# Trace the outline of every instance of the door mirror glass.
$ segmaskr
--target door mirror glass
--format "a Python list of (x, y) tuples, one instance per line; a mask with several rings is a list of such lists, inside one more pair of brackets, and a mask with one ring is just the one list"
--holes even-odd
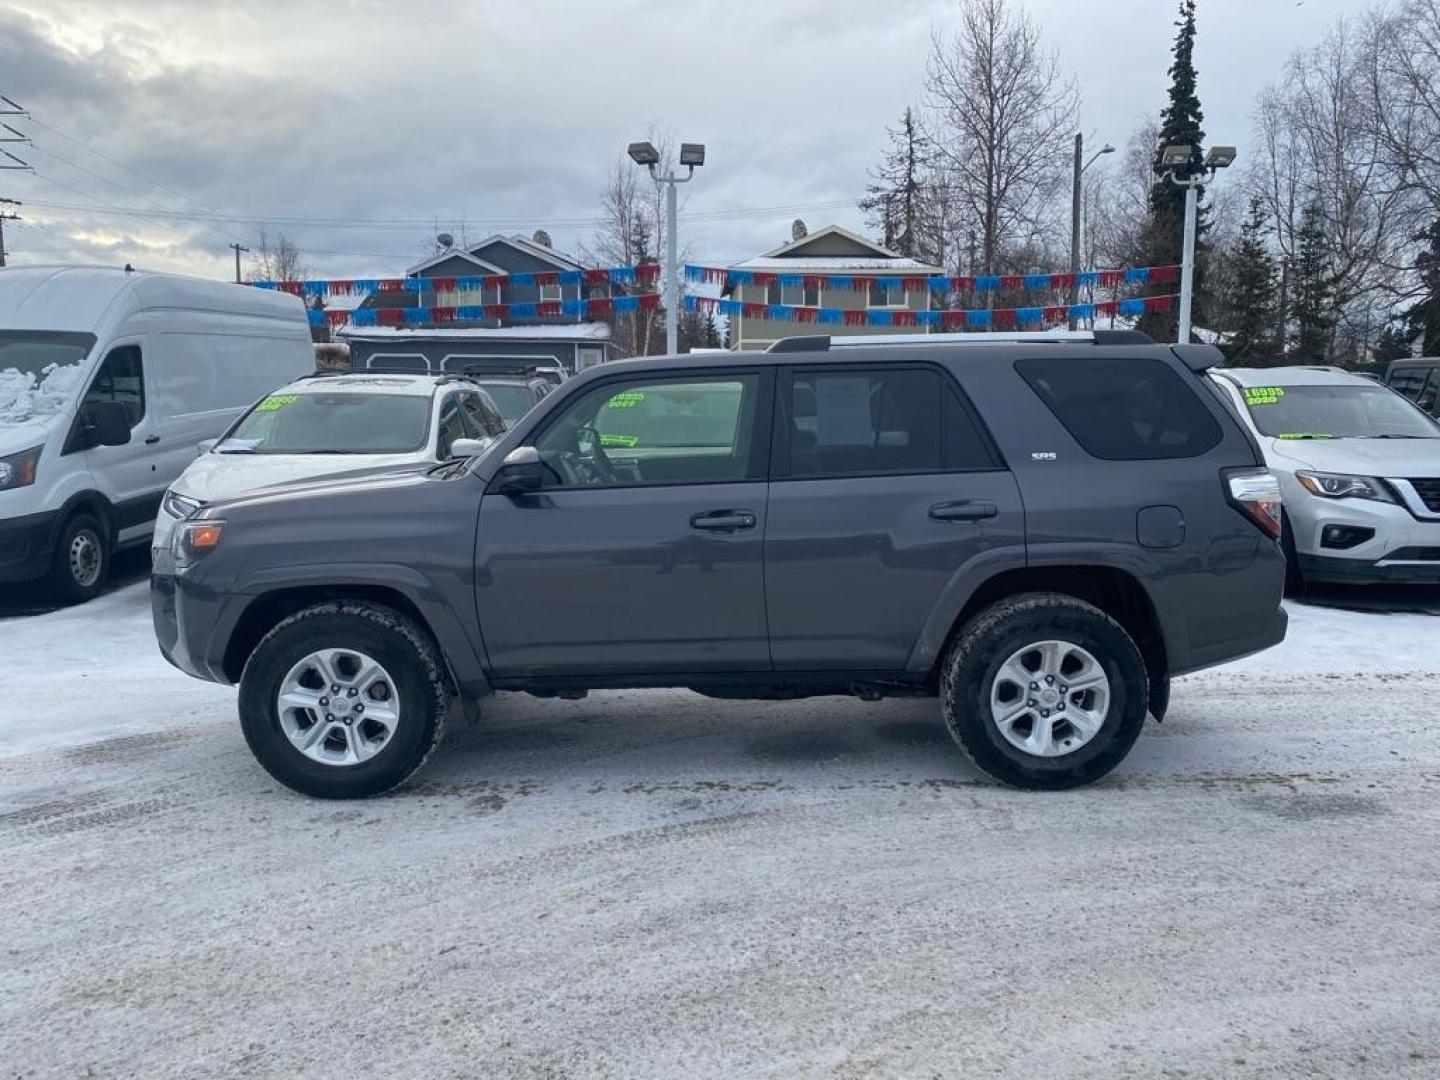
[(492, 489), (506, 495), (521, 495), (539, 490), (543, 484), (545, 467), (538, 451), (533, 447), (518, 447), (507, 455), (495, 478)]
[(454, 440), (450, 447), (450, 457), (454, 459), (475, 457), (485, 453), (493, 443), (492, 439), (488, 437), (480, 438), (459, 438)]
[(85, 421), (86, 431), (95, 446), (119, 446), (129, 444), (131, 436), (130, 412), (122, 401), (107, 400), (103, 401), (92, 401), (85, 406)]

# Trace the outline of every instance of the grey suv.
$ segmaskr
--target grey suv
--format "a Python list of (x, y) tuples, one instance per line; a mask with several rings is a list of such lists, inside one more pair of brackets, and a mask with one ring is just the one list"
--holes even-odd
[(241, 729), (260, 763), (285, 785), (317, 797), (366, 797), (400, 784), (429, 757), (456, 698), (470, 716), (494, 690), (573, 698), (596, 688), (684, 686), (711, 697), (777, 699), (829, 694), (938, 696), (953, 739), (987, 774), (1024, 788), (1069, 788), (1101, 777), (1125, 757), (1149, 714), (1164, 716), (1171, 677), (1261, 650), (1284, 638), (1279, 491), (1253, 440), (1203, 372), (1221, 358), (1210, 346), (1159, 346), (1133, 333), (1077, 335), (933, 335), (901, 340), (792, 338), (763, 353), (610, 362), (564, 383), (483, 456), (420, 473), (307, 483), (210, 504), (179, 525), (152, 578), (154, 623), (164, 655), (192, 676), (239, 686)]

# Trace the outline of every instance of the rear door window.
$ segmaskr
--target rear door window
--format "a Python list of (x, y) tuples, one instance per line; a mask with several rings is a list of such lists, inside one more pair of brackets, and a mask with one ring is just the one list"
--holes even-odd
[(1430, 369), (1428, 380), (1415, 399), (1417, 405), (1423, 410), (1432, 415), (1440, 414), (1440, 409), (1436, 409), (1440, 398), (1440, 367)]
[(1064, 356), (1017, 360), (1016, 369), (1078, 443), (1091, 455), (1106, 460), (1149, 460), (1193, 457), (1207, 452), (1221, 442), (1222, 430), (1193, 387), (1187, 385), (1183, 377), (1162, 360), (1146, 357), (1104, 357)]

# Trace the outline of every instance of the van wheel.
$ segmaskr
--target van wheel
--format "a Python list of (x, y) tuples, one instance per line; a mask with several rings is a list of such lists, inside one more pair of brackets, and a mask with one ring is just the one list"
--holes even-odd
[(946, 723), (959, 748), (983, 771), (1006, 784), (1029, 789), (1056, 790), (1081, 786), (1107, 774), (1125, 757), (1140, 733), (1147, 710), (1148, 682), (1143, 657), (1127, 632), (1103, 611), (1077, 598), (1061, 594), (1035, 593), (1009, 598), (979, 613), (963, 627), (943, 663), (940, 693)]
[(111, 554), (108, 530), (95, 515), (86, 510), (70, 516), (61, 530), (52, 559), (49, 581), (52, 592), (68, 603), (81, 603), (91, 600), (101, 592), (108, 577)]
[(240, 681), (239, 709), (242, 732), (257, 760), (277, 780), (300, 793), (320, 798), (347, 799), (378, 795), (401, 784), (424, 764), (441, 739), (448, 702), (442, 662), (435, 644), (413, 621), (386, 607), (361, 601), (335, 601), (312, 606), (284, 619), (263, 638), (247, 662)]

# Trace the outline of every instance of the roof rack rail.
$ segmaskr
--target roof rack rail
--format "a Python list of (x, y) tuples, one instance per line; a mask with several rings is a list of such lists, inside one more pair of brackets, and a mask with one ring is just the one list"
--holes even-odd
[(765, 351), (772, 353), (809, 352), (851, 347), (950, 345), (974, 346), (1000, 344), (1079, 344), (1105, 346), (1138, 345), (1152, 345), (1157, 343), (1149, 335), (1133, 330), (1104, 330), (1082, 331), (1054, 330), (1048, 331), (916, 333), (910, 334), (830, 336), (814, 335), (785, 338), (773, 342)]

